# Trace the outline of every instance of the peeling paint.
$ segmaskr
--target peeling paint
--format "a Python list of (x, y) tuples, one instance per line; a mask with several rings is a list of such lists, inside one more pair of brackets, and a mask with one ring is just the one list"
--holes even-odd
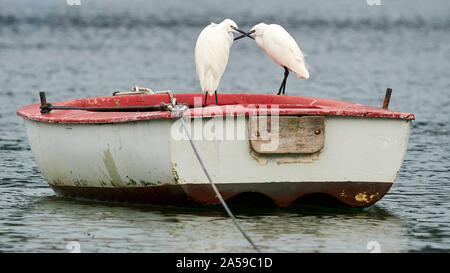
[(75, 186), (81, 187), (85, 187), (88, 186), (88, 181), (83, 179), (75, 179), (77, 180), (73, 180), (72, 183)]
[(126, 182), (126, 185), (129, 186), (136, 186), (137, 184), (137, 182), (131, 178), (130, 179), (127, 175), (126, 177), (128, 178), (128, 182)]
[(370, 197), (370, 201), (371, 200), (375, 197), (379, 195), (379, 193), (377, 192), (374, 194), (370, 195), (369, 199)]
[(62, 185), (65, 183), (60, 179), (53, 179), (51, 183), (51, 184), (56, 185)]
[(87, 100), (88, 104), (93, 105), (97, 105), (98, 103), (97, 99), (95, 98), (94, 98), (90, 100)]
[(368, 195), (366, 192), (362, 192), (364, 193), (359, 193), (355, 196), (355, 200), (361, 202), (365, 202), (367, 203), (372, 202), (373, 199), (379, 195), (379, 192), (374, 193), (369, 196)]
[(177, 172), (175, 168), (176, 168), (177, 164), (174, 162), (171, 163), (172, 167), (172, 171), (175, 182), (175, 184), (178, 184), (179, 182), (179, 177)]
[(141, 180), (139, 181), (142, 186), (153, 186), (163, 184), (158, 181), (158, 183), (154, 183), (146, 181)]
[(355, 200), (360, 202), (364, 202), (369, 203), (369, 200), (367, 198), (367, 193), (363, 192), (365, 193), (359, 193), (355, 196)]

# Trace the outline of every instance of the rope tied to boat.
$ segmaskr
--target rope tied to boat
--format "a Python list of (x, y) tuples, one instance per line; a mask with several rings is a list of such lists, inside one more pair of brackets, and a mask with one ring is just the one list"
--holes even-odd
[(224, 208), (228, 215), (230, 217), (237, 228), (243, 236), (252, 246), (258, 253), (262, 253), (261, 252), (251, 239), (246, 233), (233, 214), (227, 205), (208, 172), (198, 151), (193, 141), (184, 118), (183, 112), (188, 109), (187, 105), (181, 104), (177, 104), (175, 100), (172, 106), (172, 114), (180, 120), (183, 126), (183, 128), (187, 136), (191, 146), (202, 168), (202, 169), (206, 176), (212, 188), (215, 193), (221, 204)]

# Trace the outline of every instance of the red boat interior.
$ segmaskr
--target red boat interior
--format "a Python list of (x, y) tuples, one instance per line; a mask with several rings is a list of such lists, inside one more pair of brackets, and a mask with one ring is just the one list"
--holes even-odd
[[(215, 105), (214, 97), (209, 98), (207, 106), (202, 108), (205, 94), (197, 93), (174, 94), (174, 96), (179, 104), (187, 104), (190, 108), (183, 113), (186, 116), (235, 116), (265, 114), (294, 115), (352, 116), (405, 119), (414, 119), (414, 114), (398, 112), (386, 109), (349, 102), (322, 98), (260, 94), (218, 94), (219, 105)], [(18, 115), (31, 120), (54, 123), (107, 123), (166, 118), (175, 118), (169, 111), (145, 111), (123, 112), (117, 111), (99, 112), (83, 110), (53, 110), (49, 113), (41, 114), (40, 103), (23, 107), (18, 110)], [(145, 106), (158, 105), (162, 102), (169, 103), (170, 99), (169, 94), (141, 94), (139, 95), (131, 95), (96, 97), (56, 102), (49, 102), (55, 106), (102, 107)]]

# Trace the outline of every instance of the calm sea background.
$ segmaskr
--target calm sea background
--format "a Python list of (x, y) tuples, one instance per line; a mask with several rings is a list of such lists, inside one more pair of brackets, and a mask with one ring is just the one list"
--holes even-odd
[[(260, 22), (281, 24), (291, 33), (305, 53), (311, 76), (309, 80), (300, 80), (291, 76), (287, 83), (286, 94), (329, 98), (381, 106), (386, 87), (394, 88), (390, 108), (395, 110), (415, 113), (408, 149), (400, 173), (389, 193), (375, 205), (367, 209), (333, 208), (304, 204), (288, 209), (234, 207), (238, 220), (264, 252), (368, 252), (367, 242), (378, 241), (382, 252), (450, 252), (450, 165), (449, 125), (450, 105), (450, 2), (446, 0), (381, 1), (381, 6), (369, 6), (365, 0), (331, 1), (255, 1), (207, 1), (81, 0), (81, 6), (68, 6), (65, 0), (0, 0), (0, 252), (68, 252), (66, 245), (71, 241), (79, 241), (82, 252), (246, 252), (253, 251), (220, 207), (201, 209), (129, 205), (73, 200), (56, 197), (42, 176), (30, 150), (22, 121), (15, 113), (19, 107), (38, 102), (38, 90), (46, 90), (49, 101), (108, 95), (115, 90), (128, 90), (135, 84), (158, 90), (171, 89), (177, 92), (199, 92), (199, 83), (195, 73), (194, 54), (195, 41), (202, 28), (210, 22), (219, 22), (225, 18), (233, 18), (245, 31)], [(227, 69), (221, 81), (219, 93), (275, 93), (282, 79), (283, 71), (249, 39), (242, 39), (233, 45)]]

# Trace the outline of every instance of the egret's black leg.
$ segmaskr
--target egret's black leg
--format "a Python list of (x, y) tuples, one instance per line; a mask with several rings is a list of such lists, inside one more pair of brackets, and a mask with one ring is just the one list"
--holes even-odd
[(285, 67), (284, 66), (285, 71), (284, 74), (284, 78), (282, 82), (278, 92), (277, 95), (279, 95), (283, 92), (284, 95), (284, 92), (287, 78), (289, 74), (289, 70)]
[(282, 91), (284, 86), (286, 83), (286, 78), (284, 78), (281, 84), (278, 92), (277, 95), (280, 95)]
[(278, 91), (277, 95), (280, 95), (282, 91), (282, 88), (284, 84), (284, 80), (283, 80)]
[(207, 92), (203, 93), (205, 94), (204, 107), (206, 107), (206, 105), (208, 94)]
[(285, 67), (284, 66), (285, 71), (284, 76), (285, 76), (284, 80), (283, 91), (283, 95), (285, 95), (285, 91), (287, 80), (289, 74), (289, 70)]
[(215, 92), (216, 105), (220, 105), (218, 103), (217, 90)]

